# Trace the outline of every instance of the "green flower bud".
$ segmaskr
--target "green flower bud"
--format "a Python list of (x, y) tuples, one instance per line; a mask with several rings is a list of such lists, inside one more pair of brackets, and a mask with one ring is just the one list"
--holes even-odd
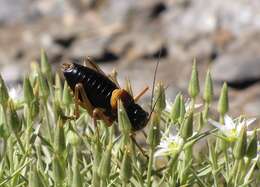
[(130, 179), (132, 176), (132, 161), (130, 155), (130, 151), (126, 149), (124, 153), (124, 154), (121, 166), (120, 173), (120, 179), (125, 182), (123, 183), (128, 183)]
[(9, 103), (9, 123), (13, 132), (17, 134), (22, 129), (22, 125), (17, 113), (15, 109), (14, 110), (14, 105), (11, 100)]
[(171, 118), (174, 123), (177, 122), (177, 121), (180, 116), (180, 99), (181, 95), (180, 93), (176, 96), (171, 112)]
[(256, 157), (257, 155), (257, 135), (256, 130), (254, 130), (253, 135), (250, 140), (248, 144), (247, 150), (247, 154), (246, 152), (248, 158), (252, 159)]
[(186, 113), (186, 111), (184, 99), (182, 95), (180, 97), (180, 110), (179, 123), (182, 123), (185, 115)]
[(124, 135), (129, 136), (129, 133), (130, 135), (132, 129), (130, 120), (129, 119), (124, 107), (121, 101), (119, 101), (118, 104), (118, 122), (120, 131), (124, 134)]
[(147, 142), (150, 146), (151, 147), (155, 148), (160, 142), (160, 130), (159, 126), (160, 122), (160, 115), (157, 113), (153, 112), (152, 116), (151, 117), (151, 124), (149, 126), (148, 134), (147, 138)]
[(63, 101), (64, 105), (68, 107), (72, 102), (72, 95), (70, 94), (70, 90), (68, 85), (67, 82), (65, 82), (63, 92)]
[(32, 100), (30, 108), (30, 113), (33, 120), (39, 113), (39, 101), (38, 97), (36, 97)]
[(192, 98), (197, 98), (195, 97), (199, 94), (200, 90), (198, 75), (198, 73), (195, 58), (193, 64), (192, 68), (191, 77), (189, 84), (189, 86), (188, 90), (189, 94)]
[(1, 103), (4, 108), (7, 106), (7, 101), (8, 103), (9, 96), (6, 85), (5, 86), (4, 79), (3, 81), (1, 74), (0, 77), (0, 105)]
[(108, 178), (110, 173), (111, 167), (111, 157), (112, 145), (108, 145), (108, 146), (101, 159), (100, 164), (98, 168), (98, 174), (102, 180), (106, 181)]
[(211, 75), (209, 70), (208, 70), (205, 81), (205, 85), (204, 90), (203, 98), (206, 103), (211, 103), (211, 102), (213, 98), (213, 85)]
[(221, 92), (221, 93), (218, 104), (218, 112), (222, 115), (223, 115), (228, 112), (229, 108), (228, 93), (228, 89), (226, 81), (223, 85)]
[(126, 87), (125, 85), (126, 88), (125, 88), (128, 93), (132, 96), (133, 96), (133, 92), (131, 84), (131, 81), (127, 78), (125, 79), (125, 83)]
[(72, 144), (70, 145), (75, 146), (79, 145), (80, 141), (80, 139), (76, 133), (71, 130), (68, 131), (70, 132), (68, 132), (66, 137), (68, 144)]
[(36, 62), (32, 62), (30, 65), (31, 70), (29, 76), (30, 81), (32, 86), (34, 86), (37, 80), (39, 70), (40, 72), (39, 64)]
[(60, 105), (60, 102), (56, 101), (54, 101), (54, 109), (55, 119), (61, 118), (62, 119), (63, 119), (65, 115), (64, 116), (63, 110)]
[(28, 77), (25, 77), (23, 83), (23, 89), (24, 97), (24, 101), (29, 107), (34, 98), (33, 88), (32, 87), (30, 81)]
[(190, 112), (186, 118), (184, 120), (181, 126), (180, 133), (181, 137), (185, 140), (188, 138), (192, 136), (193, 132), (193, 112)]
[(59, 117), (57, 124), (54, 134), (54, 148), (57, 154), (62, 154), (66, 149), (65, 137), (64, 130), (64, 125), (61, 119)]
[(72, 185), (70, 186), (75, 187), (81, 187), (83, 186), (81, 178), (80, 170), (78, 165), (77, 156), (77, 151), (75, 147), (74, 146), (73, 151), (72, 167), (73, 174), (72, 181)]
[(39, 87), (39, 91), (40, 97), (41, 97), (46, 101), (48, 99), (49, 93), (49, 89), (48, 85), (41, 72), (38, 72), (38, 77)]
[(47, 55), (45, 51), (42, 49), (41, 50), (41, 70), (44, 76), (46, 76), (49, 80), (51, 77), (51, 72), (52, 72), (50, 63), (48, 61)]
[(44, 187), (44, 185), (41, 180), (41, 177), (40, 177), (35, 164), (32, 164), (31, 167), (29, 175), (29, 183), (28, 187)]
[(245, 126), (241, 129), (239, 136), (239, 137), (235, 144), (233, 151), (234, 157), (239, 160), (240, 159), (241, 159), (246, 155), (247, 147), (247, 130)]
[(155, 111), (160, 112), (165, 109), (166, 105), (165, 96), (165, 90), (163, 85), (161, 81), (160, 84), (159, 82), (155, 89), (155, 95), (154, 99), (155, 97), (154, 104), (156, 101)]
[(62, 85), (60, 77), (58, 73), (56, 73), (55, 78), (55, 100), (60, 101), (62, 100)]

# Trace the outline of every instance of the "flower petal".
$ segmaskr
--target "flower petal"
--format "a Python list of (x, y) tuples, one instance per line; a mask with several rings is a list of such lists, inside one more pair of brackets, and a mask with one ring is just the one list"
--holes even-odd
[(225, 129), (225, 126), (224, 125), (217, 122), (211, 119), (208, 119), (208, 122), (222, 131), (226, 130)]
[(247, 120), (246, 121), (246, 125), (248, 126), (252, 124), (256, 121), (256, 118), (252, 118)]
[(224, 122), (226, 127), (230, 129), (234, 129), (236, 126), (231, 117), (227, 115), (225, 115), (224, 118)]

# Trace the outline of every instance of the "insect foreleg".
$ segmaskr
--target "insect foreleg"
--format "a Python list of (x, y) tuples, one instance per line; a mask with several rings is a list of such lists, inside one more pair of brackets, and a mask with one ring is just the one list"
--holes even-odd
[[(77, 85), (76, 83), (75, 90), (75, 98), (74, 96), (75, 102), (75, 114), (77, 118), (78, 118), (80, 114), (79, 113), (79, 105), (86, 109), (88, 113), (92, 116), (93, 112), (93, 107), (90, 102), (87, 96), (83, 87), (82, 83), (78, 83)], [(81, 102), (79, 96), (81, 96), (82, 101)]]

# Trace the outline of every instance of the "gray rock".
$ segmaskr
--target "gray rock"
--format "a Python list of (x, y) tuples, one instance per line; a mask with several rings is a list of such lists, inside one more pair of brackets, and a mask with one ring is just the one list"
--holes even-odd
[(258, 116), (260, 113), (260, 97), (256, 98), (255, 98), (249, 102), (245, 104), (244, 109), (244, 113), (249, 116)]
[(256, 81), (260, 80), (260, 54), (259, 52), (260, 48), (259, 44), (260, 38), (260, 33), (256, 33), (245, 36), (242, 36), (235, 42), (226, 49), (225, 53), (215, 60), (212, 69), (213, 79), (219, 82), (227, 81), (228, 83), (243, 87)]
[(214, 80), (224, 82), (222, 81), (226, 81), (230, 83), (237, 83), (237, 84), (249, 81), (256, 80), (260, 79), (260, 56), (254, 56), (246, 54), (226, 54), (217, 59), (212, 68), (212, 72)]

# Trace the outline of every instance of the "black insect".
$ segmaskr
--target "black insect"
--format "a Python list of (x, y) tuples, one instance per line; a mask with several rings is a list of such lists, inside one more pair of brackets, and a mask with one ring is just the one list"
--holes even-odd
[(149, 119), (149, 114), (139, 106), (136, 102), (148, 89), (147, 87), (139, 94), (135, 97), (132, 97), (126, 90), (122, 89), (110, 78), (94, 63), (89, 59), (86, 60), (83, 67), (83, 65), (67, 63), (63, 64), (62, 69), (66, 80), (68, 84), (74, 93), (76, 104), (76, 113), (78, 116), (78, 105), (79, 105), (86, 109), (91, 116), (95, 119), (99, 119), (105, 121), (108, 125), (112, 125), (112, 124), (117, 118), (117, 104), (118, 100), (121, 100), (123, 104), (128, 116), (132, 126), (132, 130), (135, 131), (139, 130), (145, 127)]

